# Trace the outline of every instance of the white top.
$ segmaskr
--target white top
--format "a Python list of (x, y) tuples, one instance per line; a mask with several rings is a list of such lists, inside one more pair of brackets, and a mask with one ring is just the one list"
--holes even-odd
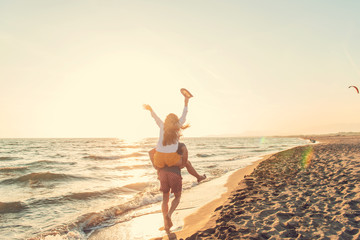
[[(176, 143), (169, 145), (164, 146), (162, 143), (163, 142), (164, 130), (164, 122), (156, 115), (154, 111), (151, 111), (151, 115), (155, 120), (160, 129), (160, 131), (158, 143), (156, 149), (156, 151), (164, 153), (170, 153), (177, 152), (178, 148), (178, 141), (176, 141)], [(186, 120), (186, 116), (188, 111), (188, 107), (186, 106), (184, 106), (183, 112), (181, 118), (180, 116), (179, 123), (182, 127)]]

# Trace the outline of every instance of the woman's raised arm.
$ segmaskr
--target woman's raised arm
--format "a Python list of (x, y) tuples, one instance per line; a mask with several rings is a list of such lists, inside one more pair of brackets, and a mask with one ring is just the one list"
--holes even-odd
[(186, 117), (188, 110), (188, 106), (189, 98), (187, 97), (185, 97), (185, 103), (182, 115), (179, 119), (179, 122), (181, 126), (186, 122)]
[(149, 110), (151, 112), (151, 116), (152, 116), (159, 127), (163, 126), (163, 122), (156, 114), (153, 110), (150, 105), (146, 104), (143, 105), (143, 106), (145, 110)]

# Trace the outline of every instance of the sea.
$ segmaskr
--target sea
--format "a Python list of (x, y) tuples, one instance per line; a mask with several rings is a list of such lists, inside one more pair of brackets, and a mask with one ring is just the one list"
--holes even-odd
[[(135, 218), (140, 210), (147, 206), (161, 202), (162, 196), (159, 190), (159, 183), (156, 172), (152, 167), (147, 152), (156, 146), (157, 138), (150, 138), (134, 141), (115, 138), (49, 138), (49, 139), (0, 139), (0, 239), (16, 240), (21, 239), (45, 239), (49, 236), (56, 236), (60, 239), (73, 239), (68, 236), (75, 236), (74, 239), (87, 239), (93, 231)], [(228, 173), (247, 166), (266, 155), (309, 143), (308, 141), (300, 138), (262, 137), (243, 138), (229, 137), (210, 137), (208, 138), (185, 138), (181, 140), (187, 146), (189, 153), (189, 160), (198, 172), (207, 176), (206, 182), (210, 183)], [(184, 192), (189, 191), (199, 184), (184, 168), (182, 172)]]

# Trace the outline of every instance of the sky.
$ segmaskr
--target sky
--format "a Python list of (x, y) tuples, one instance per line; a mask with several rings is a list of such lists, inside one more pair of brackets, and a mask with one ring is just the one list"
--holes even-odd
[(292, 1), (284, 0), (268, 1), (253, 0), (249, 1), (235, 0), (158, 1), (152, 0), (117, 1), (113, 0), (42, 0), (0, 0), (0, 138), (55, 137), (101, 137), (136, 138), (157, 137), (159, 130), (149, 113), (141, 107), (148, 103), (163, 120), (169, 112), (181, 115), (184, 101), (179, 88), (187, 88), (195, 96), (190, 101), (187, 122), (192, 126), (183, 133), (185, 137), (250, 135), (261, 136), (274, 135), (317, 134), (339, 132), (360, 131), (360, 96), (351, 85), (360, 86), (360, 2), (355, 0), (339, 1), (315, 0)]

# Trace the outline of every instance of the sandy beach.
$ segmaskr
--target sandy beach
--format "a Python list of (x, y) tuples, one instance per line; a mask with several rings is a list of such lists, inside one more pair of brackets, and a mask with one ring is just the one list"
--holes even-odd
[(360, 136), (308, 136), (305, 138), (314, 139), (319, 143), (298, 147), (275, 154), (260, 163), (251, 174), (241, 181), (224, 203), (220, 205), (212, 212), (204, 208), (199, 210), (211, 213), (211, 218), (202, 228), (198, 228), (195, 233), (190, 233), (195, 230), (190, 227), (193, 223), (189, 217), (183, 232), (176, 233), (178, 239), (285, 239), (360, 239), (360, 217)]

